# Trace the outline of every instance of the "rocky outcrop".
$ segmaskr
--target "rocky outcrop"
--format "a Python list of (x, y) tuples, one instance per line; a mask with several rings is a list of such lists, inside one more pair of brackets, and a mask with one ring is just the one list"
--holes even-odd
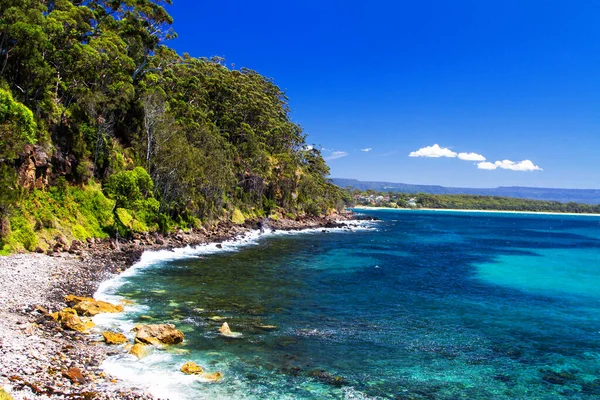
[(118, 345), (123, 344), (127, 342), (127, 338), (124, 334), (120, 333), (110, 332), (103, 332), (102, 334), (106, 344), (111, 345)]
[(198, 375), (203, 373), (203, 369), (199, 365), (195, 363), (190, 361), (191, 362), (187, 362), (181, 367), (181, 371), (186, 374), (191, 375)]
[(140, 343), (156, 345), (160, 345), (164, 344), (169, 345), (177, 344), (183, 342), (184, 338), (184, 333), (177, 329), (171, 324), (156, 324), (154, 325), (141, 325), (134, 328), (136, 335), (135, 339), (136, 343)]
[(47, 153), (41, 146), (27, 144), (20, 155), (18, 171), (19, 181), (20, 185), (27, 189), (44, 189), (48, 184), (48, 179), (50, 168), (49, 157)]
[(80, 318), (77, 313), (77, 311), (71, 308), (66, 308), (62, 310), (51, 314), (52, 318), (58, 322), (59, 322), (62, 328), (65, 329), (86, 333), (96, 325), (88, 318)]
[(121, 305), (114, 305), (110, 303), (93, 299), (88, 297), (82, 297), (71, 295), (67, 295), (65, 298), (65, 302), (74, 308), (80, 315), (89, 316), (94, 316), (101, 313), (118, 313), (123, 311), (124, 307)]

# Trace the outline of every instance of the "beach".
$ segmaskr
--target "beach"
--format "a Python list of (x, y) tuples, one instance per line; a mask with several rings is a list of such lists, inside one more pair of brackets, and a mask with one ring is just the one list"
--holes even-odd
[[(0, 281), (3, 287), (0, 296), (0, 385), (16, 399), (47, 399), (51, 398), (96, 399), (151, 399), (150, 394), (103, 372), (99, 365), (108, 357), (123, 350), (105, 345), (99, 331), (88, 335), (63, 329), (48, 315), (66, 307), (65, 296), (69, 294), (92, 297), (102, 282), (126, 270), (136, 262), (144, 251), (171, 249), (223, 241), (236, 237), (260, 226), (257, 220), (243, 225), (223, 223), (210, 229), (181, 230), (165, 236), (156, 234), (137, 235), (128, 241), (96, 240), (53, 247), (57, 250), (49, 254), (29, 253), (0, 257)], [(268, 229), (293, 230), (344, 226), (340, 221), (349, 218), (348, 213), (327, 218), (309, 218), (294, 220), (269, 221)], [(73, 371), (81, 372), (81, 377), (73, 376)]]

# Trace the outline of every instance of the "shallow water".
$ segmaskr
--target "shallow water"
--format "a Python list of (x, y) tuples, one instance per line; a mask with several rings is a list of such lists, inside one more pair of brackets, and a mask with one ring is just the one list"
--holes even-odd
[[(186, 333), (185, 344), (159, 351), (140, 361), (129, 355), (113, 357), (103, 364), (107, 370), (148, 387), (155, 395), (177, 399), (365, 399), (476, 399), (555, 398), (600, 399), (600, 217), (401, 211), (369, 211), (383, 220), (363, 230), (274, 235), (247, 239), (244, 243), (175, 252), (147, 253), (139, 265), (101, 288), (98, 295), (105, 298), (124, 297), (137, 303), (123, 315), (99, 317), (99, 323), (125, 330), (137, 323), (172, 322)], [(226, 378), (218, 384), (207, 384), (178, 372), (180, 366), (191, 359), (211, 371), (222, 371)], [(226, 338), (217, 334), (221, 322), (210, 318), (222, 317), (241, 338)], [(262, 329), (259, 325), (277, 325), (277, 330)]]

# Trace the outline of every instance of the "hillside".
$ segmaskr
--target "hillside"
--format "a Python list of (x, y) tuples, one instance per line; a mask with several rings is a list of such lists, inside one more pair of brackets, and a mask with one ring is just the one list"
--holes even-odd
[(343, 206), (340, 190), (328, 181), (329, 169), (318, 150), (308, 146), (302, 128), (290, 119), (288, 100), (283, 91), (271, 80), (250, 69), (229, 67), (221, 58), (196, 58), (176, 53), (166, 45), (175, 34), (171, 29), (172, 19), (163, 6), (171, 0), (107, 1), (66, 1), (17, 0), (0, 3), (0, 201), (0, 252), (45, 249), (58, 238), (84, 240), (91, 237), (130, 236), (137, 232), (173, 230), (177, 227), (194, 227), (228, 219), (241, 224), (248, 218), (321, 215)]
[(583, 203), (586, 204), (600, 204), (600, 189), (568, 189), (548, 188), (522, 187), (470, 188), (446, 187), (434, 185), (419, 185), (387, 182), (365, 181), (360, 181), (355, 179), (333, 178), (332, 181), (341, 188), (345, 188), (349, 186), (361, 190), (374, 190), (378, 192), (390, 192), (441, 194), (464, 194), (490, 196), (507, 197), (536, 200)]

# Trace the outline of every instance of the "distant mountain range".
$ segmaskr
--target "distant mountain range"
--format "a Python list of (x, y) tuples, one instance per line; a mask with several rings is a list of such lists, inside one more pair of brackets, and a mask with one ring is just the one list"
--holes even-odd
[(465, 194), (508, 197), (539, 200), (566, 202), (575, 202), (589, 204), (600, 204), (600, 189), (565, 189), (551, 188), (521, 187), (517, 186), (490, 188), (469, 188), (447, 187), (435, 185), (419, 185), (387, 182), (365, 181), (361, 181), (354, 179), (336, 178), (332, 178), (333, 182), (337, 185), (343, 188), (350, 186), (357, 189), (364, 190), (374, 190), (384, 192), (390, 191), (408, 193), (451, 194)]

